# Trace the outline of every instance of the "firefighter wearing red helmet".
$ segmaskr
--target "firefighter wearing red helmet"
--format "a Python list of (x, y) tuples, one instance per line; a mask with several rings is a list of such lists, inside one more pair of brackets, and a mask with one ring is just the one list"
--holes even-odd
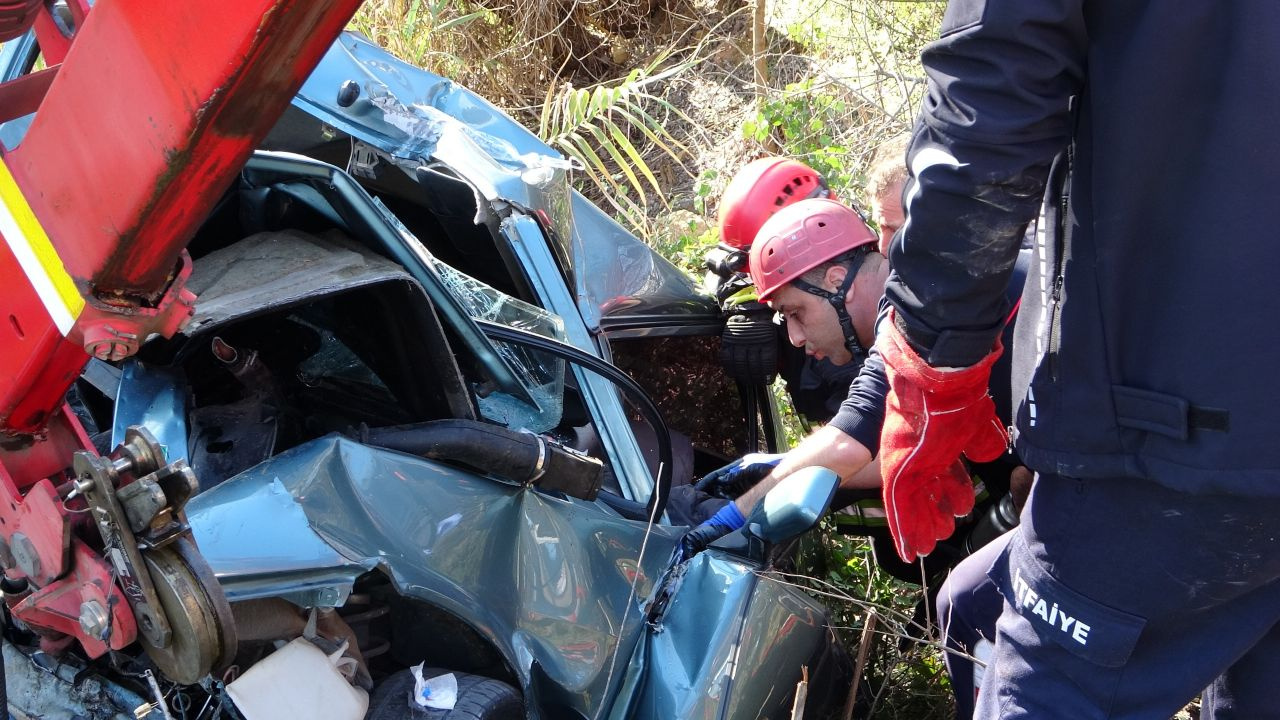
[[(766, 302), (786, 320), (789, 341), (817, 359), (829, 358), (836, 366), (855, 361), (860, 365), (873, 338), (872, 329), (888, 266), (877, 251), (858, 296), (853, 291), (855, 280), (869, 254), (876, 248), (877, 237), (855, 211), (831, 199), (809, 199), (787, 206), (763, 224), (749, 254), (749, 273), (760, 301)], [(837, 323), (829, 322), (833, 313)]]
[(707, 285), (720, 302), (727, 318), (721, 346), (721, 361), (730, 377), (749, 385), (770, 383), (781, 374), (801, 422), (825, 422), (835, 414), (848, 386), (858, 371), (857, 364), (815, 360), (789, 344), (784, 329), (774, 322), (774, 312), (759, 301), (746, 271), (748, 251), (761, 226), (775, 213), (801, 200), (834, 197), (821, 175), (800, 161), (780, 157), (766, 157), (749, 162), (733, 177), (721, 199), (719, 214), (720, 244), (706, 255)]
[[(883, 289), (890, 270), (888, 261), (878, 250), (878, 238), (856, 211), (833, 200), (814, 198), (787, 205), (765, 221), (750, 247), (748, 273), (758, 298), (784, 319), (788, 341), (811, 357), (862, 369), (841, 391), (842, 404), (830, 421), (785, 455), (750, 454), (701, 478), (693, 489), (723, 496), (738, 496), (682, 538), (679, 558), (689, 557), (734, 528), (772, 486), (798, 468), (819, 465), (835, 470), (842, 480), (842, 489), (832, 507), (853, 509), (837, 514), (836, 521), (841, 530), (871, 536), (880, 567), (900, 578), (920, 582), (922, 568), (900, 561), (894, 552), (880, 495), (881, 480), (878, 466), (870, 462), (878, 448), (888, 386), (882, 359), (872, 348), (884, 312)], [(1002, 456), (981, 470), (973, 469), (985, 482), (972, 488), (967, 503), (976, 510), (974, 522), (966, 523), (948, 540), (956, 552), (929, 557), (922, 572), (936, 580), (961, 556), (1009, 528), (1008, 516), (991, 513), (1007, 494), (1015, 458)], [(1020, 259), (1009, 292), (1017, 295), (1029, 256)], [(992, 385), (993, 395), (1007, 400), (1010, 390)], [(1008, 385), (1007, 367), (995, 374)]]
[[(768, 218), (755, 236), (749, 254), (749, 276), (761, 301), (784, 318), (789, 342), (813, 358), (856, 367), (865, 360), (874, 338), (877, 314), (889, 268), (886, 258), (876, 250), (877, 236), (854, 210), (831, 199), (811, 198), (788, 205)], [(795, 467), (820, 464), (849, 479), (872, 459), (865, 445), (846, 434), (838, 416), (817, 431), (799, 449), (811, 443), (821, 450), (822, 460)], [(683, 537), (675, 558), (680, 561), (704, 549), (708, 543), (742, 525), (745, 515), (767, 488), (750, 487), (737, 501), (726, 504), (715, 514)], [(764, 478), (780, 460), (790, 468), (793, 451), (786, 456), (751, 454), (700, 479), (696, 489), (714, 492), (740, 488)], [(875, 410), (881, 394), (874, 388), (862, 402)], [(847, 382), (840, 396), (849, 395), (846, 405), (852, 400), (852, 388)], [(868, 445), (878, 431), (878, 421), (874, 433), (862, 433)], [(870, 484), (878, 487), (878, 476)]]

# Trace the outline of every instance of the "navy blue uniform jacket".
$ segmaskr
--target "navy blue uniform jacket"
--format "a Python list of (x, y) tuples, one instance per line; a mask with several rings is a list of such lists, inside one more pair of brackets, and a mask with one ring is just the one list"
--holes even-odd
[(1014, 383), (1026, 389), (1017, 414), (1017, 451), (1035, 469), (1074, 477), (1141, 476), (1188, 491), (1280, 495), (1279, 336), (1270, 325), (1280, 313), (1276, 273), (1280, 265), (1280, 148), (1274, 127), (1280, 115), (1280, 3), (1270, 0), (1156, 2), (1144, 0), (951, 0), (941, 37), (922, 54), (930, 87), (908, 154), (912, 177), (904, 194), (910, 218), (891, 246), (893, 273), (885, 290), (900, 328), (933, 366), (969, 366), (988, 351), (1008, 308), (1004, 292), (1025, 224), (1035, 216), (1046, 185), (1051, 195), (1048, 236), (1031, 268), (1018, 318)]

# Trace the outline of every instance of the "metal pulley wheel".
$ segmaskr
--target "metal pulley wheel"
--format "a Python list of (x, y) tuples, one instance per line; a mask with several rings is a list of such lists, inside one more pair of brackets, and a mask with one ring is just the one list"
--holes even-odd
[(237, 646), (234, 622), (229, 605), (211, 569), (199, 553), (191, 539), (183, 537), (161, 548), (144, 551), (143, 556), (162, 609), (172, 629), (167, 645), (158, 647), (149, 641), (146, 633), (139, 633), (139, 641), (158, 668), (169, 679), (182, 684), (195, 684), (215, 669), (231, 665)]

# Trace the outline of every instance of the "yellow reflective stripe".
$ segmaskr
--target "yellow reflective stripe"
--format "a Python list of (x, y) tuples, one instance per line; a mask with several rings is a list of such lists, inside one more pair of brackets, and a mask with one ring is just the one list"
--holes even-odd
[(64, 336), (68, 334), (83, 308), (84, 301), (64, 265), (5, 164), (0, 161), (0, 231), (59, 330)]

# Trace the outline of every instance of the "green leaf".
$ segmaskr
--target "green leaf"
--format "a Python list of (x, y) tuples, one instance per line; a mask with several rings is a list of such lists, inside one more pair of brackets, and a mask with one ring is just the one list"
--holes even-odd
[(690, 62), (676, 64), (654, 74), (653, 70), (665, 57), (645, 68), (633, 68), (622, 80), (577, 90), (566, 84), (561, 90), (548, 89), (544, 99), (538, 123), (539, 135), (543, 140), (583, 166), (589, 180), (603, 191), (608, 201), (638, 227), (644, 223), (643, 207), (649, 200), (644, 186), (650, 186), (665, 205), (666, 201), (661, 185), (630, 136), (631, 131), (638, 131), (649, 143), (685, 168), (684, 159), (690, 150), (676, 138), (645, 108), (646, 104), (660, 109), (666, 114), (692, 122), (673, 105), (648, 93), (646, 87), (666, 80), (692, 66)]
[(478, 10), (449, 20), (432, 28), (432, 32), (441, 32), (453, 29), (461, 28), (470, 23), (485, 16), (486, 11), (482, 10)]
[(622, 187), (613, 179), (609, 170), (605, 163), (586, 140), (576, 133), (566, 136), (573, 148), (577, 151), (579, 159), (583, 161), (583, 166), (593, 168), (598, 176), (606, 179), (610, 188), (615, 192), (619, 192)]
[(641, 203), (645, 203), (647, 199), (639, 180), (627, 162), (622, 152), (615, 143), (610, 141), (605, 132), (595, 125), (590, 123), (582, 125), (584, 129), (594, 137), (597, 147), (602, 149), (611, 157), (631, 186), (635, 188)]
[(612, 96), (611, 89), (603, 86), (598, 86), (591, 93), (590, 100), (587, 107), (587, 114), (593, 117), (602, 113), (604, 109), (612, 103)]
[[(631, 127), (638, 129), (652, 143), (683, 166), (683, 162), (677, 150), (672, 148), (668, 141), (676, 142), (674, 138), (663, 129), (659, 128), (657, 132), (651, 129), (627, 110), (621, 107), (614, 109), (615, 113), (627, 120)], [(666, 136), (661, 136), (659, 132)]]
[(401, 39), (407, 41), (418, 34), (419, 15), (421, 7), (421, 0), (412, 0), (407, 11), (404, 24), (401, 29)]
[[(606, 118), (605, 127), (618, 147), (630, 158), (636, 170), (648, 180), (657, 195), (665, 206), (667, 203), (663, 189), (647, 164), (643, 159), (634, 145), (617, 124)], [(639, 186), (638, 181), (633, 181)]]
[[(642, 107), (634, 103), (632, 103), (627, 107), (642, 120), (641, 129), (647, 128), (660, 134), (669, 141), (680, 154), (688, 154), (690, 149), (665, 130), (665, 126), (654, 118)], [(676, 152), (668, 152), (670, 156), (678, 161), (680, 160)]]
[(571, 108), (570, 117), (577, 123), (588, 123), (590, 118), (587, 111), (590, 98), (590, 92), (585, 89), (580, 89), (575, 91), (572, 95), (570, 108)]
[(545, 139), (550, 137), (551, 133), (549, 131), (552, 125), (552, 120), (557, 114), (553, 108), (557, 107), (554, 103), (554, 85), (549, 85), (542, 105), (539, 119), (538, 136)]

